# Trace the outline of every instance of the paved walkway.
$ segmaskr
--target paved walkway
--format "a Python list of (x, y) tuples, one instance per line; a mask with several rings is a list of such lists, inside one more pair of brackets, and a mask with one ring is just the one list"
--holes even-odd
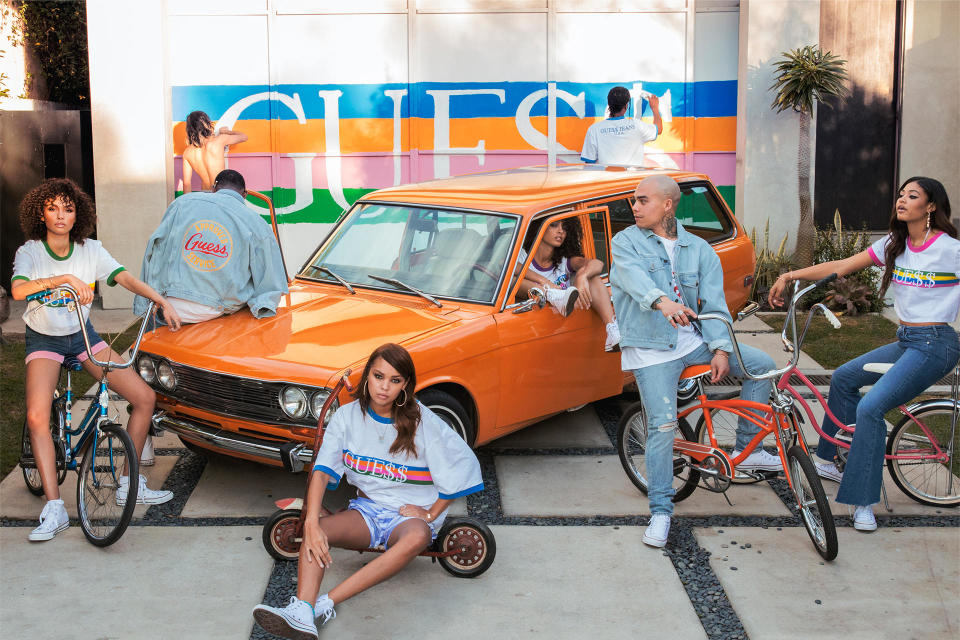
[[(727, 497), (700, 490), (678, 505), (669, 545), (662, 551), (646, 548), (640, 540), (649, 515), (646, 499), (626, 479), (612, 443), (617, 420), (631, 397), (625, 395), (555, 417), (479, 450), (487, 490), (453, 506), (489, 523), (496, 537), (497, 558), (490, 571), (473, 580), (456, 579), (422, 557), (391, 581), (338, 606), (338, 617), (321, 632), (327, 638), (578, 638), (594, 636), (609, 638), (958, 638), (960, 628), (960, 519), (956, 511), (918, 506), (890, 484), (892, 515), (878, 510), (880, 529), (869, 536), (853, 530), (844, 507), (836, 507), (840, 553), (833, 563), (823, 563), (784, 500), (782, 479), (731, 488)], [(118, 543), (104, 550), (89, 545), (76, 524), (49, 543), (31, 544), (26, 539), (43, 502), (27, 493), (17, 468), (0, 485), (0, 627), (9, 638), (265, 638), (252, 624), (250, 609), (259, 602), (283, 603), (295, 588), (295, 564), (273, 562), (261, 546), (262, 525), (277, 498), (302, 495), (305, 476), (218, 457), (206, 459), (184, 450), (174, 436), (156, 439), (157, 465), (147, 470), (151, 483), (175, 490), (176, 499), (165, 505), (138, 508), (137, 520)], [(326, 583), (331, 585), (369, 560), (369, 556), (337, 549)], [(778, 339), (761, 325), (742, 326), (742, 338), (759, 347)], [(75, 513), (75, 480), (70, 473), (62, 491), (70, 513)], [(37, 595), (57, 594), (55, 611)], [(824, 483), (832, 498), (837, 485)]]

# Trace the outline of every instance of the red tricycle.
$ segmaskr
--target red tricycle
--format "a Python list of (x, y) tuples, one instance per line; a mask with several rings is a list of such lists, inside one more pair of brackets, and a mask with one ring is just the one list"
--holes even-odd
[[(492, 532), (485, 524), (473, 518), (462, 516), (449, 516), (443, 524), (434, 543), (420, 554), (440, 563), (443, 568), (454, 576), (468, 578), (479, 576), (492, 565), (496, 554), (496, 543)], [(263, 528), (262, 540), (267, 552), (277, 560), (297, 560), (302, 540), (305, 498), (288, 498), (275, 501), (278, 508), (268, 519)], [(342, 389), (353, 390), (348, 378), (351, 372), (347, 369), (326, 400), (319, 414), (307, 482), (308, 489), (317, 455), (322, 443), (325, 427), (325, 417)], [(285, 468), (294, 473), (301, 471), (304, 465), (299, 456), (304, 444), (288, 443), (281, 447), (281, 458)], [(383, 547), (358, 549), (358, 552), (384, 552)], [(324, 506), (323, 513), (328, 516), (331, 511)]]

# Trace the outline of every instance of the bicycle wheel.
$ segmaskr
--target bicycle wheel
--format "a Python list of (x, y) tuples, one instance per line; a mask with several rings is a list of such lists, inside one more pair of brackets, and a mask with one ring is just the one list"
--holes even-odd
[[(732, 454), (736, 440), (736, 436), (738, 417), (733, 413), (719, 409), (712, 409), (711, 414), (711, 420), (718, 448), (724, 450), (732, 460)], [(705, 414), (701, 413), (698, 419), (694, 441), (710, 446), (709, 434), (706, 425)], [(750, 484), (758, 482), (764, 479), (764, 473), (750, 474), (745, 472), (735, 471), (734, 476), (731, 480), (735, 484)]]
[[(20, 463), (23, 479), (29, 492), (37, 497), (44, 494), (41, 478), (32, 451), (32, 445), (26, 421), (23, 422), (22, 441)], [(58, 485), (62, 484), (66, 476), (65, 450), (63, 442), (59, 440), (59, 426), (65, 421), (62, 403), (56, 399), (52, 402), (50, 418), (50, 429), (55, 451), (55, 458), (57, 466), (57, 479)]]
[[(88, 446), (79, 470), (77, 490), (78, 513), (81, 527), (88, 540), (94, 545), (104, 547), (116, 542), (125, 531), (132, 517), (136, 503), (139, 467), (135, 450), (129, 435), (121, 426), (115, 423), (103, 423), (94, 435), (94, 441)], [(129, 473), (130, 479), (128, 495), (124, 505), (118, 505), (116, 494), (121, 473), (125, 468)]]
[[(645, 494), (647, 493), (646, 446), (647, 435), (646, 418), (642, 402), (637, 402), (630, 406), (621, 418), (616, 439), (619, 458), (628, 477), (635, 486)], [(678, 502), (689, 496), (695, 490), (701, 475), (687, 464), (692, 461), (687, 455), (674, 452), (674, 478), (673, 487), (676, 491), (672, 502)], [(685, 419), (681, 419), (678, 423), (681, 438), (690, 441), (694, 441), (692, 430)]]
[[(906, 495), (924, 505), (953, 507), (960, 504), (960, 462), (958, 456), (960, 448), (956, 433), (951, 440), (952, 418), (953, 412), (949, 404), (942, 401), (931, 401), (918, 409), (913, 414), (929, 431), (940, 450), (948, 456), (948, 462), (932, 459), (936, 452), (931, 439), (918, 423), (904, 415), (895, 427), (888, 438), (886, 454), (894, 456), (910, 456), (910, 458), (887, 458), (888, 470), (895, 483)], [(955, 430), (960, 431), (960, 423)], [(926, 460), (920, 456), (930, 456)]]
[(810, 457), (798, 444), (787, 451), (788, 473), (788, 480), (799, 510), (799, 516), (818, 553), (827, 561), (833, 560), (837, 555), (838, 545), (834, 519), (821, 483)]

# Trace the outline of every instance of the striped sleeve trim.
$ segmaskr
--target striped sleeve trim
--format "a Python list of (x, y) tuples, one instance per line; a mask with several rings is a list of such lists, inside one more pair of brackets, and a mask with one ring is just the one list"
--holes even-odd
[(116, 285), (116, 281), (115, 279), (117, 275), (121, 272), (126, 270), (124, 266), (120, 266), (109, 275), (106, 281), (108, 286), (112, 287)]
[(439, 498), (451, 500), (484, 490), (484, 485), (481, 481), (479, 484), (464, 490), (451, 494), (447, 494), (438, 492)]
[(883, 267), (884, 264), (877, 256), (872, 246), (867, 249), (871, 258), (877, 266)]
[(21, 275), (15, 275), (11, 278), (11, 282), (18, 280), (30, 281), (31, 279), (25, 276)]

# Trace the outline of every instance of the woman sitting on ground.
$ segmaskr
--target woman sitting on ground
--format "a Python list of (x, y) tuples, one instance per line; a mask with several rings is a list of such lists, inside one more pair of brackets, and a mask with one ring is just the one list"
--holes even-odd
[[(321, 619), (321, 625), (335, 617), (334, 606), (395, 575), (435, 539), (454, 499), (483, 490), (480, 465), (470, 447), (440, 418), (414, 398), (416, 375), (410, 354), (398, 344), (385, 344), (374, 351), (368, 360), (354, 401), (337, 410), (326, 430), (307, 492), (303, 540), (299, 554), (297, 593), (283, 609), (259, 604), (252, 613), (258, 624), (267, 631), (285, 638), (317, 638), (316, 619)], [(318, 596), (325, 569), (333, 563), (329, 548), (360, 549), (384, 545), (387, 550), (328, 592)], [(343, 476), (358, 489), (358, 497), (343, 511), (321, 518), (321, 505), (326, 488), (335, 489)]]
[[(606, 330), (605, 351), (619, 351), (620, 333), (616, 322), (610, 293), (600, 276), (605, 267), (600, 260), (584, 258), (582, 248), (582, 230), (579, 220), (574, 217), (550, 223), (536, 251), (530, 267), (524, 275), (518, 293), (518, 299), (527, 299), (530, 288), (537, 287), (543, 289), (547, 299), (563, 316), (569, 315), (573, 309), (592, 309), (604, 323)], [(521, 249), (517, 263), (524, 263), (528, 254)]]

